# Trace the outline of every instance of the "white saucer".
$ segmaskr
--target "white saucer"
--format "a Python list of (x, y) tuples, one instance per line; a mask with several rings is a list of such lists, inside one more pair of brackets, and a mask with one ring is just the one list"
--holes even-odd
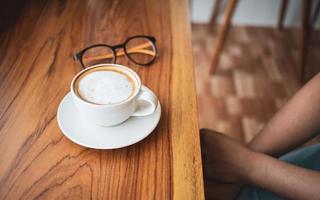
[(142, 140), (150, 134), (156, 127), (160, 119), (161, 113), (161, 106), (159, 102), (156, 111), (152, 114), (147, 116), (141, 117), (131, 117), (127, 120), (121, 124), (116, 126), (110, 127), (104, 127), (95, 125), (83, 118), (78, 112), (76, 108), (73, 103), (72, 97), (70, 93), (68, 93), (61, 102), (58, 109), (57, 118), (59, 126), (62, 131), (64, 135), (72, 141), (80, 145), (91, 148), (98, 149), (114, 149), (128, 146), (136, 143)]

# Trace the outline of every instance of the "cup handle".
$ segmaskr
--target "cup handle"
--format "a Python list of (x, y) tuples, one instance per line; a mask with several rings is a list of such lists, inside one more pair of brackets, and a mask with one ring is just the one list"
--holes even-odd
[(156, 96), (152, 91), (147, 88), (143, 86), (142, 86), (140, 91), (138, 95), (136, 100), (137, 102), (137, 106), (136, 111), (131, 115), (134, 116), (144, 116), (152, 114), (156, 109), (158, 104), (158, 100)]

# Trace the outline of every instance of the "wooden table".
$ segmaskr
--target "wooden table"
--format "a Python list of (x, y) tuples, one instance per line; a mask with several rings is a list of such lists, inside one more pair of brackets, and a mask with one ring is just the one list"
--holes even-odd
[[(6, 31), (1, 33), (0, 80), (0, 199), (53, 199), (58, 198), (93, 199), (204, 199), (203, 182), (198, 129), (195, 87), (187, 0), (102, 1), (98, 0), (80, 1), (39, 1), (27, 2), (15, 23), (8, 27)], [(74, 75), (81, 70), (80, 65), (71, 59), (74, 53), (91, 44), (98, 43), (118, 44), (122, 42), (128, 37), (137, 34), (148, 34), (156, 36), (159, 53), (156, 63), (149, 67), (138, 67), (127, 61), (118, 62), (130, 67), (140, 75), (143, 83), (156, 93), (162, 105), (163, 111), (159, 125), (151, 135), (139, 143), (125, 148), (114, 150), (97, 150), (85, 148), (72, 142), (63, 135), (58, 126), (56, 116), (58, 106), (63, 97), (69, 92), (69, 84)]]

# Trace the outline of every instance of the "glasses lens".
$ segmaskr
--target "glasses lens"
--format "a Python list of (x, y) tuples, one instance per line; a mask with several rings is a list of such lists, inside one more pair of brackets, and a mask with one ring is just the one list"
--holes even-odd
[(85, 51), (82, 58), (82, 61), (85, 67), (88, 67), (96, 64), (109, 63), (113, 63), (114, 61), (114, 55), (112, 49), (108, 47), (104, 46), (96, 46), (98, 47), (93, 47)]
[(132, 39), (127, 42), (125, 47), (126, 49), (127, 54), (130, 58), (130, 59), (139, 64), (148, 64), (152, 61), (153, 61), (156, 55), (156, 48), (154, 44), (147, 38), (142, 37), (138, 37)]

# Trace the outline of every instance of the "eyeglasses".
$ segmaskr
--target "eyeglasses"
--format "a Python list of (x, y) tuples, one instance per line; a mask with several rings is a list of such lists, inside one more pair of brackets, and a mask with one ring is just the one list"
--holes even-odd
[[(122, 44), (117, 45), (113, 46), (105, 44), (96, 44), (88, 47), (84, 49), (78, 53), (74, 56), (74, 60), (79, 61), (82, 67), (85, 68), (96, 64), (107, 63), (116, 63), (117, 57), (126, 55), (131, 61), (138, 65), (145, 65), (143, 66), (149, 65), (153, 63), (155, 59), (157, 54), (156, 41), (155, 37), (151, 36), (143, 35), (138, 35), (129, 38)], [(117, 49), (121, 49), (118, 52)]]

